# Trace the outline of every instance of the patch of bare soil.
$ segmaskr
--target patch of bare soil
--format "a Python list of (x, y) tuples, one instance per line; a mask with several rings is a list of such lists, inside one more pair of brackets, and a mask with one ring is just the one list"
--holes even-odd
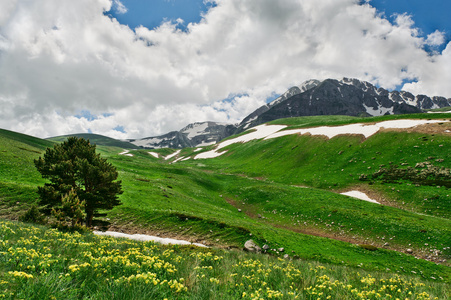
[(405, 129), (386, 128), (382, 128), (381, 127), (380, 132), (385, 132), (389, 131), (402, 132), (412, 133), (414, 132), (418, 133), (431, 134), (439, 134), (444, 135), (451, 136), (451, 122), (448, 122), (450, 121), (445, 119), (443, 123), (435, 123), (419, 125), (417, 126)]
[[(298, 132), (298, 135), (303, 136), (309, 136), (313, 138), (319, 139), (325, 141), (331, 140), (330, 139), (327, 135), (323, 134), (315, 134), (313, 135), (309, 132), (307, 132), (303, 134), (299, 134)], [(364, 135), (363, 134), (353, 133), (343, 133), (336, 136), (343, 137), (343, 136), (350, 137), (354, 137), (360, 139), (360, 142), (364, 142), (366, 139)], [(337, 128), (339, 126), (338, 124)], [(331, 127), (333, 127), (332, 125)]]
[(224, 199), (231, 205), (236, 208), (237, 208), (238, 211), (242, 212), (248, 216), (252, 218), (258, 218), (258, 214), (255, 211), (255, 209), (252, 209), (247, 206), (244, 205), (239, 203), (235, 200), (227, 197), (227, 198)]

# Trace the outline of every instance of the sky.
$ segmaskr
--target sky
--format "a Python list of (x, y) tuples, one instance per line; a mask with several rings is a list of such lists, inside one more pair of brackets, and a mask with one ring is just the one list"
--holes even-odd
[(401, 89), (417, 94), (451, 97), (451, 19), (447, 15), (451, 10), (451, 1), (443, 0), (142, 0), (0, 0), (0, 128), (7, 129), (43, 138), (67, 134), (91, 132), (121, 139), (150, 137), (181, 129), (189, 123), (204, 121), (237, 123), (254, 110), (288, 89), (307, 80), (349, 77), (361, 79), (390, 90)]

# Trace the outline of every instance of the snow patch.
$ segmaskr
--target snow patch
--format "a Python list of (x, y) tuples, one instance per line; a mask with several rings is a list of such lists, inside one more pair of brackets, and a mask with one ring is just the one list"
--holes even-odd
[(320, 84), (321, 82), (318, 80), (314, 79), (310, 79), (302, 83), (299, 87), (299, 90), (300, 88), (301, 92), (304, 92), (310, 89), (314, 88)]
[(429, 111), (426, 113), (451, 113), (451, 110), (447, 111)]
[(208, 123), (206, 122), (204, 123), (195, 123), (191, 128), (187, 128), (181, 132), (188, 134), (188, 139), (191, 139), (197, 136), (202, 134), (206, 134), (208, 132), (204, 131), (208, 128)]
[(194, 157), (194, 159), (199, 159), (212, 158), (217, 157), (225, 153), (227, 151), (219, 152), (217, 151), (221, 149), (235, 143), (243, 143), (248, 142), (255, 139), (262, 139), (286, 127), (285, 125), (267, 125), (263, 124), (265, 125), (260, 125), (253, 128), (254, 131), (251, 131), (250, 133), (242, 135), (232, 139), (227, 140), (223, 142), (219, 143), (216, 149), (199, 154)]
[(156, 145), (167, 139), (152, 138), (148, 138), (150, 139), (144, 139), (138, 140), (131, 142), (133, 144), (139, 146), (146, 147)]
[(215, 151), (217, 150), (212, 150), (210, 151), (204, 152), (196, 155), (194, 158), (195, 159), (208, 159), (218, 157), (222, 155), (223, 153)]
[(169, 164), (171, 164), (181, 161), (186, 161), (184, 160), (190, 159), (190, 157), (186, 157), (186, 158), (182, 156), (183, 157), (179, 157), (172, 162)]
[(359, 191), (353, 190), (354, 191), (350, 191), (342, 193), (340, 194), (355, 198), (366, 201), (374, 203), (380, 204), (379, 202), (375, 200), (370, 198), (364, 193)]
[(250, 123), (257, 119), (259, 117), (257, 116), (256, 116), (252, 118), (247, 121), (246, 123)]
[[(411, 105), (416, 106), (418, 102), (418, 100), (417, 96), (414, 96), (403, 91), (401, 91), (400, 94), (401, 98), (408, 104)], [(414, 98), (409, 97), (409, 95), (413, 97)]]
[(215, 141), (209, 142), (204, 141), (201, 143), (196, 145), (196, 146), (201, 147), (202, 147), (213, 145), (217, 143)]
[(149, 152), (147, 153), (153, 156), (153, 157), (158, 158), (159, 157), (158, 153), (153, 152)]
[(133, 157), (133, 154), (129, 153), (130, 150), (125, 150), (124, 148), (124, 151), (118, 154), (120, 155), (129, 156), (129, 157)]
[(181, 151), (182, 150), (177, 150), (177, 151), (165, 157), (165, 160), (168, 160), (178, 155)]
[(394, 106), (389, 108), (386, 108), (382, 106), (379, 106), (379, 107), (375, 109), (372, 107), (366, 106), (364, 103), (363, 105), (365, 108), (367, 113), (372, 116), (382, 116), (387, 114), (393, 114)]
[(110, 231), (104, 231), (106, 232), (98, 231), (94, 231), (92, 232), (96, 235), (103, 236), (110, 236), (118, 238), (126, 238), (139, 241), (151, 241), (162, 244), (169, 245), (167, 244), (188, 245), (195, 245), (195, 246), (208, 248), (208, 246), (198, 243), (193, 243), (183, 240), (179, 240), (168, 238), (160, 238), (160, 237), (141, 234), (127, 234), (118, 232)]

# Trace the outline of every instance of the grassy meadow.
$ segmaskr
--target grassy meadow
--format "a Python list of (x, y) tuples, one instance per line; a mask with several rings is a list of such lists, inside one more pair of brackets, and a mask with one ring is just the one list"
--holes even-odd
[[(3, 221), (2, 230), (15, 232), (0, 234), (2, 282), (9, 292), (5, 297), (21, 298), (52, 288), (62, 291), (74, 287), (74, 295), (64, 294), (69, 298), (121, 299), (150, 298), (211, 299), (223, 297), (229, 299), (245, 298), (322, 299), (391, 299), (388, 295), (401, 299), (447, 299), (451, 280), (449, 262), (451, 251), (450, 190), (444, 187), (416, 185), (407, 181), (392, 183), (359, 180), (362, 174), (370, 175), (384, 165), (414, 166), (418, 163), (427, 161), (444, 168), (451, 168), (451, 139), (445, 130), (451, 130), (451, 124), (441, 123), (432, 128), (424, 128), (418, 131), (384, 131), (365, 139), (360, 136), (338, 136), (334, 138), (295, 135), (231, 145), (226, 148), (227, 153), (215, 159), (175, 161), (152, 157), (147, 151), (158, 152), (163, 157), (175, 151), (170, 149), (146, 150), (131, 150), (133, 157), (121, 155), (123, 148), (98, 143), (97, 150), (117, 167), (124, 192), (120, 197), (123, 204), (108, 212), (110, 229), (180, 238), (213, 246), (208, 250), (177, 246), (169, 247), (96, 237), (91, 234), (71, 235), (46, 228)], [(5, 219), (16, 219), (37, 201), (36, 187), (44, 182), (32, 163), (52, 142), (0, 130), (0, 216)], [(407, 116), (388, 116), (366, 119), (338, 116), (293, 118), (271, 122), (286, 125), (290, 128), (378, 121), (401, 118), (451, 118), (448, 114), (422, 114)], [(42, 257), (49, 254), (56, 261), (43, 270), (31, 272), (20, 258), (13, 263), (8, 249), (14, 244), (25, 249), (50, 249), (36, 256)], [(127, 251), (135, 251), (171, 264), (176, 271), (160, 270), (143, 263), (153, 259), (140, 257)], [(252, 238), (259, 246), (268, 245), (267, 255), (242, 253), (244, 242)], [(358, 200), (338, 193), (353, 189), (364, 191), (384, 205)], [(117, 255), (132, 259), (128, 263), (137, 267), (130, 271), (111, 256)], [(183, 149), (180, 155), (188, 158), (213, 147), (202, 149)], [(60, 245), (51, 244), (46, 235), (62, 235)], [(113, 260), (119, 267), (99, 263), (96, 259)], [(85, 266), (75, 268), (76, 274), (70, 272), (70, 265)], [(212, 255), (204, 263), (199, 256)], [(120, 251), (107, 254), (107, 247)], [(109, 276), (98, 275), (104, 269)], [(25, 245), (29, 236), (32, 243)], [(212, 257), (223, 257), (214, 262)], [(163, 253), (174, 250), (166, 257)]]
[(376, 272), (310, 261), (282, 259), (271, 256), (219, 249), (208, 249), (189, 246), (163, 246), (149, 242), (145, 243), (90, 234), (66, 233), (53, 229), (8, 221), (0, 221), (0, 267), (0, 298), (5, 299), (447, 299), (447, 284), (422, 279), (416, 276)]

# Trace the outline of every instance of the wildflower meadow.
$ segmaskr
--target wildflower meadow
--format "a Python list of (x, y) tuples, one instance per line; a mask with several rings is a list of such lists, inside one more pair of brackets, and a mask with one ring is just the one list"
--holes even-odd
[(45, 227), (40, 227), (12, 221), (0, 221), (0, 298), (5, 299), (404, 299), (449, 299), (449, 284), (419, 277), (379, 272), (370, 273), (361, 269), (323, 264), (314, 261), (292, 260), (260, 254), (255, 254), (219, 249), (199, 248), (192, 246), (165, 246), (149, 242), (140, 242), (103, 236), (96, 236), (91, 233), (68, 233)]

